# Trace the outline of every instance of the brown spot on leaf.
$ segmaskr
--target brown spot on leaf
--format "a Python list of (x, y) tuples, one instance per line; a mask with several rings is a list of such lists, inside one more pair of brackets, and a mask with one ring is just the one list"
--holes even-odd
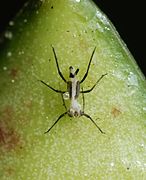
[(2, 113), (1, 119), (2, 119), (6, 122), (10, 122), (13, 116), (14, 112), (12, 107), (8, 105), (6, 106), (5, 107), (2, 111), (1, 113)]
[(12, 167), (9, 167), (5, 169), (6, 175), (9, 176), (13, 175), (15, 171), (14, 170)]
[(1, 127), (0, 129), (0, 144), (5, 144), (4, 132), (3, 131)]
[(4, 148), (4, 149), (9, 151), (15, 149), (17, 145), (21, 144), (20, 143), (20, 136), (17, 132), (12, 129), (7, 128), (9, 127), (5, 127), (1, 125), (0, 126), (0, 146)]
[(111, 112), (114, 118), (118, 117), (121, 113), (121, 111), (115, 107), (114, 106)]
[(18, 69), (16, 68), (12, 68), (10, 71), (10, 76), (14, 79), (17, 77), (18, 73)]
[(6, 105), (4, 109), (0, 111), (0, 147), (1, 147), (5, 150), (11, 151), (11, 150), (16, 148), (16, 147), (21, 145), (20, 140), (20, 136), (15, 130), (12, 125), (15, 125), (13, 124), (14, 116), (14, 112), (11, 106), (8, 105), (7, 107)]

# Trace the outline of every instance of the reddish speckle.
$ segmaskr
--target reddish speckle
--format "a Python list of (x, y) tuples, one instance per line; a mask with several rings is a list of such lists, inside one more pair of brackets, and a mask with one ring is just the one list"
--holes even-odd
[(11, 106), (7, 105), (7, 107), (6, 105), (2, 112), (2, 119), (3, 119), (8, 122), (10, 122), (12, 119), (14, 112), (13, 113), (13, 108)]
[(2, 147), (4, 149), (9, 151), (16, 148), (16, 146), (20, 145), (20, 135), (16, 132), (14, 128), (10, 127), (13, 125), (14, 117), (14, 112), (11, 106), (6, 106), (0, 113), (0, 147)]
[(118, 117), (121, 113), (121, 111), (115, 107), (114, 106), (111, 112), (114, 118)]
[(17, 144), (18, 146), (20, 142), (20, 137), (14, 130), (4, 127), (3, 128), (0, 124), (0, 146), (7, 150), (9, 150), (9, 151), (16, 148)]
[(15, 171), (14, 170), (13, 168), (9, 167), (5, 169), (6, 175), (9, 176), (13, 175)]
[(0, 144), (5, 144), (5, 140), (4, 133), (1, 127), (0, 130)]
[(17, 77), (18, 73), (18, 69), (14, 68), (13, 67), (10, 71), (10, 76), (14, 79)]

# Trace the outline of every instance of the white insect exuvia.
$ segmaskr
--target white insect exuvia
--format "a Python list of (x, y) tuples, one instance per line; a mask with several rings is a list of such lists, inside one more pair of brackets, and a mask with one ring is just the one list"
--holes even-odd
[[(101, 129), (89, 115), (84, 112), (85, 104), (85, 102), (84, 93), (88, 93), (92, 91), (102, 78), (107, 75), (107, 73), (102, 75), (101, 76), (91, 88), (87, 90), (83, 90), (83, 88), (80, 88), (81, 83), (83, 83), (87, 77), (90, 67), (92, 59), (96, 49), (96, 46), (94, 49), (91, 55), (90, 60), (88, 64), (86, 72), (81, 80), (79, 82), (76, 77), (79, 71), (79, 69), (74, 70), (74, 69), (71, 65), (69, 68), (69, 76), (70, 80), (68, 81), (65, 79), (60, 70), (58, 62), (56, 53), (54, 48), (52, 45), (52, 48), (54, 56), (56, 63), (58, 73), (62, 79), (67, 85), (67, 91), (58, 90), (45, 83), (44, 81), (40, 80), (39, 81), (54, 91), (61, 94), (62, 100), (63, 100), (63, 104), (66, 110), (63, 114), (62, 113), (54, 123), (45, 133), (47, 133), (57, 124), (59, 120), (67, 114), (68, 116), (73, 117), (77, 117), (84, 116), (90, 120), (99, 130), (102, 133), (104, 133)], [(83, 102), (83, 108), (81, 108), (81, 106), (77, 101), (80, 94), (80, 93), (82, 94)], [(70, 106), (68, 110), (65, 103), (65, 102), (66, 98), (70, 100)]]

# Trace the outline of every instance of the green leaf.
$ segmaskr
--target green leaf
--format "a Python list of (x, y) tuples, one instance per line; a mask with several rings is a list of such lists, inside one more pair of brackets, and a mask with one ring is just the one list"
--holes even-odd
[[(146, 84), (145, 79), (127, 48), (111, 23), (107, 18), (92, 1), (86, 0), (45, 0), (40, 1), (30, 1), (10, 24), (5, 33), (5, 40), (0, 51), (0, 162), (0, 179), (6, 180), (27, 179), (103, 179), (146, 179), (146, 142), (145, 138), (146, 132), (145, 122), (146, 118)], [(52, 129), (49, 133), (44, 134), (65, 110), (60, 94), (53, 91), (37, 80), (42, 80), (53, 88), (66, 91), (66, 85), (58, 74), (54, 56), (51, 46), (52, 44), (55, 49), (60, 69), (65, 79), (69, 80), (69, 67), (72, 66), (80, 69), (77, 77), (80, 81), (86, 72), (89, 61), (94, 48), (96, 49), (87, 78), (81, 86), (85, 89), (90, 89), (103, 74), (108, 73), (91, 92), (85, 94), (85, 111), (97, 124), (106, 134), (102, 134), (88, 118), (82, 116), (79, 118), (72, 118), (67, 115), (62, 118)], [(82, 95), (80, 95), (78, 101), (82, 108)], [(65, 100), (68, 109), (69, 107), (69, 100)]]

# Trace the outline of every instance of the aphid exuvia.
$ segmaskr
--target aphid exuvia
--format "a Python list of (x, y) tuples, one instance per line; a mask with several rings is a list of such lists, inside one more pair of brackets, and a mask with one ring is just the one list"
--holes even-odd
[[(80, 86), (85, 80), (87, 78), (93, 56), (95, 52), (96, 48), (96, 46), (94, 49), (91, 55), (90, 60), (88, 64), (86, 72), (81, 80), (79, 82), (76, 77), (79, 71), (79, 69), (74, 70), (74, 69), (71, 65), (69, 68), (69, 76), (70, 80), (68, 81), (65, 79), (60, 70), (58, 62), (56, 53), (54, 48), (52, 45), (52, 51), (53, 49), (54, 56), (56, 63), (58, 73), (62, 79), (67, 85), (67, 91), (64, 91), (55, 89), (41, 80), (40, 81), (45, 85), (54, 91), (61, 94), (63, 102), (63, 104), (66, 110), (65, 112), (61, 114), (55, 122), (45, 133), (47, 133), (57, 124), (60, 119), (66, 115), (70, 116), (71, 117), (77, 117), (84, 116), (90, 120), (99, 130), (102, 133), (104, 133), (101, 129), (89, 115), (84, 112), (85, 104), (84, 93), (88, 93), (92, 91), (99, 82), (107, 73), (102, 75), (91, 88), (87, 90), (83, 90), (83, 88), (80, 89)], [(82, 93), (83, 101), (83, 108), (81, 108), (81, 107), (77, 100), (80, 94), (81, 93)], [(64, 100), (67, 96), (70, 101), (70, 106), (68, 110), (65, 104), (65, 100)]]

